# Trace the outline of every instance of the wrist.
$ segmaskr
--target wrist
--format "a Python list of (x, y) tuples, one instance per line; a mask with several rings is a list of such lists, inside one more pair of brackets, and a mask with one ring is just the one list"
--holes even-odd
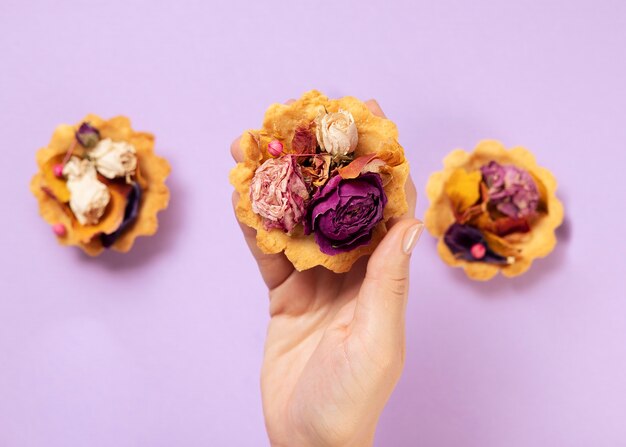
[(298, 436), (291, 436), (287, 439), (277, 440), (269, 439), (271, 447), (371, 447), (374, 443), (374, 436), (375, 428), (367, 433), (356, 434), (349, 439), (338, 440), (318, 439), (313, 440)]

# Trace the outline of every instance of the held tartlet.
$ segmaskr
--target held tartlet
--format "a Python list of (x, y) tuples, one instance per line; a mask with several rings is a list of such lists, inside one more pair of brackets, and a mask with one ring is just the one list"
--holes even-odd
[(48, 145), (37, 152), (36, 158), (39, 170), (32, 179), (30, 189), (38, 200), (40, 213), (46, 222), (50, 224), (60, 243), (64, 245), (75, 245), (91, 256), (96, 256), (107, 248), (122, 252), (128, 252), (138, 236), (154, 235), (158, 226), (157, 213), (167, 207), (169, 199), (169, 191), (164, 182), (170, 171), (170, 165), (166, 160), (153, 154), (154, 138), (152, 134), (133, 131), (128, 118), (119, 116), (106, 121), (95, 115), (89, 115), (77, 125), (61, 125), (56, 128)]
[(444, 170), (431, 175), (426, 190), (430, 205), (425, 216), (425, 224), (430, 233), (438, 239), (438, 253), (447, 265), (463, 268), (468, 277), (477, 280), (489, 280), (500, 272), (507, 277), (517, 276), (529, 269), (534, 259), (547, 256), (554, 248), (557, 241), (554, 230), (563, 222), (563, 207), (556, 195), (557, 182), (550, 171), (537, 165), (535, 158), (528, 150), (518, 147), (508, 150), (498, 141), (483, 141), (470, 153), (460, 150), (452, 151), (444, 160)]
[(240, 143), (245, 159), (231, 171), (230, 180), (240, 196), (235, 211), (241, 222), (257, 230), (257, 244), (264, 253), (284, 253), (299, 271), (321, 265), (336, 272), (347, 272), (359, 257), (370, 254), (387, 231), (386, 222), (405, 213), (407, 208), (404, 186), (409, 172), (409, 166), (398, 140), (397, 127), (390, 120), (373, 115), (364, 103), (353, 97), (332, 100), (316, 91), (310, 91), (290, 105), (274, 104), (267, 110), (262, 129), (243, 132)]

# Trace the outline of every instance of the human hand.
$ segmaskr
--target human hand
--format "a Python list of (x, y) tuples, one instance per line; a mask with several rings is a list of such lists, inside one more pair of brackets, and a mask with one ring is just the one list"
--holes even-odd
[[(405, 216), (390, 223), (391, 228), (369, 259), (361, 257), (348, 273), (338, 274), (319, 266), (299, 273), (283, 253), (266, 255), (256, 246), (256, 230), (240, 224), (246, 241), (258, 264), (262, 276), (269, 290), (271, 318), (268, 329), (261, 375), (261, 388), (266, 428), (272, 446), (366, 446), (372, 444), (378, 419), (402, 372), (405, 353), (405, 311), (408, 294), (410, 254), (423, 229), (423, 224), (414, 218), (416, 191), (410, 176), (406, 188), (409, 210)], [(236, 161), (244, 161), (237, 139), (230, 149)], [(370, 100), (365, 103), (375, 115), (385, 117), (376, 101)], [(239, 201), (235, 192), (232, 203)]]

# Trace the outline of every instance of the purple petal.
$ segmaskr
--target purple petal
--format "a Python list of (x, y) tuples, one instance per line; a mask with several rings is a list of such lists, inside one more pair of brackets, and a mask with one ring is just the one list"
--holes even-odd
[(100, 134), (98, 129), (92, 126), (87, 122), (83, 122), (75, 134), (76, 138), (81, 145), (87, 148), (91, 148), (95, 146), (99, 142), (100, 138)]
[(127, 203), (125, 209), (123, 221), (117, 229), (113, 233), (101, 235), (101, 242), (104, 247), (108, 248), (115, 243), (115, 242), (127, 228), (133, 224), (137, 217), (141, 198), (141, 190), (137, 182), (135, 182), (127, 198)]
[[(507, 264), (507, 258), (492, 251), (480, 230), (471, 226), (455, 223), (449, 227), (444, 236), (444, 241), (452, 253), (456, 256), (467, 261), (477, 261), (498, 264)], [(480, 259), (474, 258), (471, 253), (471, 248), (477, 244), (482, 244), (486, 250), (485, 256)]]

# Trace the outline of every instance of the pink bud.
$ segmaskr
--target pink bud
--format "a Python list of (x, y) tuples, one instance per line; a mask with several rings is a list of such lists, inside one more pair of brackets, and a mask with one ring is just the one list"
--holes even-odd
[(280, 141), (276, 140), (272, 140), (268, 145), (268, 151), (272, 156), (277, 157), (282, 153), (283, 149), (283, 145)]
[(480, 243), (477, 243), (472, 246), (470, 250), (471, 254), (474, 258), (478, 260), (482, 259), (485, 255), (486, 253), (486, 249), (484, 245)]
[(52, 228), (54, 233), (59, 237), (64, 237), (67, 233), (67, 231), (65, 225), (61, 223), (57, 223), (52, 226)]
[(58, 178), (62, 178), (63, 176), (63, 164), (55, 164), (53, 167), (53, 171), (54, 175)]

